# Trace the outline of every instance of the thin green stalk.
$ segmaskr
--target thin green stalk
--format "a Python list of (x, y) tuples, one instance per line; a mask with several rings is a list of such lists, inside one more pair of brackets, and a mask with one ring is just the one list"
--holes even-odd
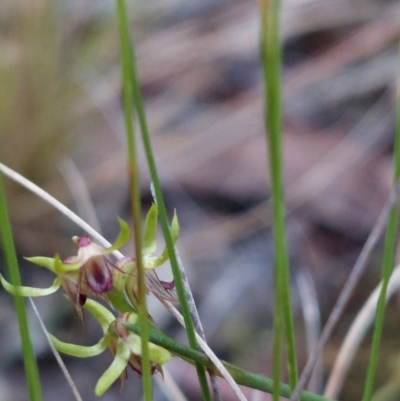
[[(220, 376), (220, 374), (210, 360), (204, 353), (197, 351), (178, 343), (174, 340), (155, 327), (150, 327), (150, 341), (168, 350), (188, 362), (193, 364), (196, 362), (213, 371), (216, 375)], [(221, 361), (237, 383), (241, 385), (271, 394), (276, 384), (272, 379), (251, 373), (225, 361)], [(324, 397), (307, 391), (302, 391), (300, 398), (301, 401), (329, 401), (330, 399)], [(289, 398), (291, 390), (289, 386), (280, 382), (278, 386), (280, 396)], [(125, 324), (128, 329), (138, 334), (141, 331), (139, 325)]]
[[(28, 387), (29, 397), (30, 401), (40, 401), (43, 399), (42, 394), (39, 373), (32, 345), (30, 338), (24, 299), (22, 297), (14, 296), (14, 303), (19, 326), (24, 362), (26, 377)], [(16, 286), (21, 285), (18, 263), (12, 235), (11, 226), (9, 219), (4, 189), (2, 179), (2, 174), (0, 174), (0, 226), (3, 250), (11, 283)]]
[[(139, 82), (135, 60), (134, 52), (132, 49), (133, 66), (131, 70), (131, 80), (134, 100), (138, 115), (145, 152), (151, 176), (153, 182), (156, 200), (159, 212), (160, 221), (169, 255), (170, 262), (174, 278), (175, 284), (185, 323), (190, 346), (194, 349), (198, 349), (198, 345), (195, 336), (194, 326), (191, 318), (189, 306), (185, 296), (184, 290), (174, 246), (170, 231), (166, 209), (154, 157), (149, 134)], [(196, 368), (204, 399), (207, 401), (211, 401), (211, 396), (204, 368), (200, 364), (196, 364)]]
[(131, 202), (137, 268), (138, 272), (139, 302), (138, 308), (139, 316), (139, 321), (142, 328), (141, 334), (142, 348), (142, 374), (144, 399), (147, 401), (152, 401), (152, 392), (151, 369), (149, 354), (148, 340), (149, 336), (148, 317), (146, 302), (146, 293), (145, 274), (142, 259), (141, 207), (141, 202), (139, 182), (138, 165), (136, 146), (132, 116), (133, 111), (132, 90), (130, 75), (133, 68), (133, 63), (130, 45), (128, 22), (125, 0), (117, 0), (117, 9), (120, 43), (120, 48), (122, 68), (123, 98), (126, 132), (130, 172)]
[[(281, 368), (280, 364), (281, 354), (281, 342), (282, 320), (286, 341), (290, 389), (295, 389), (298, 377), (295, 345), (293, 316), (291, 302), (289, 268), (285, 228), (285, 215), (282, 170), (282, 132), (281, 128), (282, 122), (281, 79), (281, 56), (279, 0), (261, 0), (261, 58), (265, 88), (265, 106), (264, 113), (268, 146), (273, 214), (273, 226), (275, 249), (275, 304), (274, 327), (273, 376), (276, 382), (280, 383)], [(279, 396), (277, 388), (274, 394), (274, 400), (278, 400)]]
[[(384, 252), (381, 275), (382, 287), (377, 306), (376, 317), (370, 356), (363, 396), (363, 401), (369, 401), (371, 398), (376, 370), (378, 361), (379, 350), (385, 314), (386, 304), (386, 295), (388, 285), (393, 268), (396, 249), (397, 233), (398, 228), (399, 206), (395, 204), (390, 215), (386, 232)], [(400, 178), (400, 98), (399, 94), (400, 88), (400, 71), (399, 71), (397, 95), (397, 105), (396, 128), (393, 160), (394, 162), (393, 183), (394, 187)]]
[(277, 289), (280, 288), (279, 284), (277, 279), (275, 278), (276, 297), (275, 298), (275, 307), (273, 323), (274, 324), (273, 347), (273, 401), (279, 401), (280, 397), (281, 368), (281, 358), (282, 346), (281, 342), (282, 328), (282, 320), (280, 307), (281, 305), (277, 299), (280, 295)]

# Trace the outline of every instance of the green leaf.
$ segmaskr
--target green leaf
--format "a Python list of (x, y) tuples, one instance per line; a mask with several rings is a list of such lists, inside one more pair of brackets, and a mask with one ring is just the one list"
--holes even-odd
[(42, 289), (33, 287), (21, 286), (15, 286), (11, 284), (0, 274), (0, 279), (1, 283), (6, 291), (13, 295), (20, 296), (29, 297), (33, 297), (46, 296), (52, 294), (58, 290), (61, 284), (61, 278), (57, 277), (51, 286), (47, 288)]
[(54, 273), (56, 273), (55, 266), (54, 267), (55, 262), (55, 258), (43, 257), (37, 256), (39, 257), (25, 257), (26, 260), (38, 265), (46, 268), (50, 270)]
[(95, 394), (98, 396), (102, 396), (124, 371), (126, 369), (131, 353), (128, 345), (122, 339), (118, 339), (117, 345), (117, 349), (116, 354), (112, 363), (109, 367), (100, 378), (97, 383), (95, 389)]
[(51, 337), (52, 342), (57, 350), (62, 353), (68, 355), (81, 358), (85, 358), (99, 355), (106, 349), (110, 341), (110, 337), (106, 336), (101, 339), (98, 343), (92, 346), (82, 346), (63, 342), (57, 339), (57, 338), (50, 334), (50, 339)]
[(128, 241), (130, 237), (130, 230), (128, 224), (122, 219), (118, 217), (118, 222), (120, 227), (120, 231), (117, 238), (110, 248), (105, 249), (104, 254), (109, 254), (125, 245)]
[(107, 332), (110, 325), (115, 319), (115, 317), (109, 310), (99, 303), (91, 299), (87, 299), (83, 306), (99, 323), (102, 327), (104, 332)]
[(157, 222), (158, 216), (158, 210), (156, 204), (153, 203), (146, 217), (144, 228), (143, 243), (142, 255), (150, 255), (154, 253), (156, 249)]

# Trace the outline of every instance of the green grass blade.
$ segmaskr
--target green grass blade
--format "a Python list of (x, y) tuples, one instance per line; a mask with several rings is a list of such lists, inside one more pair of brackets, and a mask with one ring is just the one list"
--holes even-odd
[[(261, 58), (265, 88), (265, 121), (268, 146), (271, 186), (271, 193), (273, 212), (273, 225), (275, 249), (275, 290), (274, 343), (274, 353), (273, 358), (274, 378), (279, 384), (281, 372), (280, 360), (281, 356), (281, 343), (280, 339), (283, 325), (286, 342), (290, 388), (294, 389), (297, 382), (297, 366), (295, 346), (293, 316), (291, 302), (289, 269), (285, 227), (285, 215), (282, 170), (282, 116), (281, 83), (281, 57), (279, 0), (262, 0), (260, 4), (261, 8)], [(278, 389), (274, 393), (274, 399), (279, 400)]]
[[(30, 401), (38, 401), (42, 400), (42, 396), (40, 380), (37, 365), (30, 338), (25, 305), (24, 297), (14, 296), (14, 303), (19, 325), (22, 347), (26, 376)], [(2, 244), (11, 284), (18, 286), (22, 284), (20, 278), (16, 253), (13, 241), (11, 226), (9, 219), (4, 189), (2, 179), (2, 174), (0, 174), (0, 224)]]
[[(159, 212), (159, 216), (169, 256), (179, 301), (181, 306), (189, 342), (190, 346), (194, 349), (198, 349), (198, 345), (195, 336), (193, 323), (191, 318), (189, 306), (185, 296), (183, 284), (180, 273), (176, 254), (173, 239), (171, 235), (166, 208), (162, 192), (156, 165), (151, 144), (140, 87), (137, 72), (134, 54), (133, 51), (133, 67), (131, 71), (131, 80), (133, 91), (133, 95), (138, 115), (145, 152), (151, 176), (153, 182), (156, 200)], [(211, 397), (204, 368), (200, 364), (196, 364), (196, 368), (205, 401), (211, 401)]]
[[(388, 285), (393, 268), (396, 249), (399, 212), (399, 206), (395, 204), (390, 215), (386, 232), (384, 251), (381, 276), (382, 287), (378, 301), (370, 357), (362, 401), (370, 401), (372, 393), (375, 375), (377, 367), (379, 351), (386, 307), (386, 295)], [(399, 93), (400, 87), (400, 71), (399, 69), (397, 96), (397, 105), (396, 126), (394, 150), (393, 160), (394, 164), (393, 179), (393, 185), (397, 185), (400, 175), (400, 97)]]
[(128, 22), (125, 0), (117, 0), (117, 10), (119, 31), (122, 72), (123, 96), (124, 112), (128, 150), (131, 194), (131, 204), (137, 267), (138, 271), (139, 303), (139, 321), (142, 328), (141, 334), (142, 346), (142, 368), (143, 390), (145, 401), (152, 401), (152, 390), (151, 371), (148, 342), (149, 331), (148, 324), (148, 316), (146, 304), (146, 294), (145, 275), (142, 258), (141, 208), (141, 203), (139, 183), (138, 164), (133, 122), (132, 117), (133, 110), (132, 91), (130, 76), (133, 68), (133, 64), (129, 33)]

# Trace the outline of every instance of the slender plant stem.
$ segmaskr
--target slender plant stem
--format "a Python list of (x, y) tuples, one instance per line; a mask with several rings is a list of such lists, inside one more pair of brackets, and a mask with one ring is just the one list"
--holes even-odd
[[(213, 371), (216, 375), (221, 376), (219, 371), (208, 357), (202, 353), (178, 343), (174, 340), (155, 327), (151, 327), (149, 340), (153, 343), (159, 345), (188, 362), (193, 364), (196, 362)], [(224, 361), (220, 361), (238, 384), (263, 391), (271, 394), (275, 385), (274, 380), (243, 370), (234, 365)], [(302, 391), (300, 398), (303, 401), (326, 401), (331, 399), (306, 391)], [(279, 383), (279, 392), (280, 396), (289, 398), (291, 390), (289, 386), (285, 384)], [(140, 325), (124, 324), (128, 329), (136, 333), (140, 333)]]
[[(32, 401), (40, 401), (43, 399), (42, 394), (39, 373), (29, 333), (25, 303), (24, 299), (18, 296), (14, 296), (14, 303), (18, 321), (20, 333), (27, 384), (28, 385), (29, 399)], [(2, 241), (2, 245), (11, 283), (16, 286), (21, 285), (20, 277), (17, 258), (13, 240), (11, 226), (8, 214), (6, 199), (2, 179), (2, 174), (0, 174), (0, 229)]]
[[(285, 333), (290, 387), (294, 389), (297, 382), (297, 366), (295, 346), (293, 316), (291, 302), (289, 268), (285, 228), (285, 214), (282, 169), (282, 136), (281, 127), (282, 123), (281, 78), (281, 54), (279, 14), (279, 0), (261, 0), (261, 58), (263, 70), (265, 89), (265, 108), (264, 113), (268, 146), (273, 212), (273, 227), (275, 247), (275, 303), (274, 324), (273, 377), (276, 382), (280, 383), (281, 367), (281, 345), (282, 325)], [(278, 387), (274, 393), (274, 400), (279, 400)]]
[[(175, 247), (175, 251), (177, 258), (180, 274), (181, 276), (185, 294), (185, 298), (187, 299), (190, 311), (192, 321), (193, 321), (195, 331), (200, 335), (206, 343), (206, 338), (200, 318), (196, 305), (185, 271), (179, 252), (177, 247)], [(222, 401), (222, 396), (219, 387), (217, 378), (211, 370), (207, 370), (210, 377), (211, 386), (213, 390), (214, 401)]]
[(117, 0), (117, 9), (120, 43), (120, 49), (122, 69), (123, 93), (123, 98), (126, 132), (128, 150), (131, 193), (131, 204), (134, 234), (134, 238), (138, 278), (139, 300), (138, 310), (139, 312), (139, 319), (142, 329), (141, 333), (142, 349), (142, 372), (144, 399), (147, 401), (152, 401), (152, 387), (148, 341), (149, 332), (148, 323), (148, 316), (146, 304), (146, 291), (145, 274), (142, 259), (141, 207), (137, 153), (133, 122), (132, 118), (133, 108), (132, 89), (130, 76), (133, 68), (132, 52), (130, 45), (128, 22), (125, 0)]
[[(381, 289), (381, 282), (372, 292), (358, 313), (345, 336), (337, 353), (333, 366), (329, 375), (323, 395), (329, 398), (337, 398), (341, 391), (343, 384), (353, 360), (367, 332), (372, 325), (375, 318), (377, 305)], [(389, 283), (387, 293), (387, 299), (390, 299), (400, 288), (400, 264), (393, 271)]]
[[(224, 367), (221, 362), (215, 354), (199, 334), (195, 332), (196, 339), (199, 345), (203, 351), (209, 358), (213, 363), (221, 374), (225, 379), (237, 396), (240, 401), (247, 401), (247, 399), (237, 384), (229, 373)], [(177, 309), (168, 301), (158, 297), (159, 299), (177, 320), (182, 326), (185, 326), (183, 317)]]
[[(200, 318), (193, 295), (186, 274), (180, 255), (179, 251), (177, 246), (175, 246), (175, 251), (177, 258), (180, 274), (182, 281), (184, 289), (185, 297), (188, 303), (195, 331), (200, 335), (202, 339), (206, 342), (206, 338)], [(213, 390), (214, 401), (223, 401), (218, 382), (217, 378), (212, 371), (208, 371), (210, 378), (211, 386)], [(157, 202), (155, 196), (154, 190), (154, 186), (155, 185), (151, 184), (151, 190), (154, 202)]]
[(300, 377), (299, 381), (291, 397), (291, 401), (295, 401), (306, 384), (312, 373), (313, 369), (325, 346), (332, 332), (340, 318), (355, 288), (366, 268), (369, 257), (376, 244), (383, 234), (389, 216), (398, 198), (399, 189), (397, 184), (392, 191), (388, 200), (378, 218), (356, 262), (352, 271), (347, 280), (327, 321), (317, 344), (313, 350)]
[[(184, 287), (181, 277), (173, 241), (171, 236), (166, 209), (154, 157), (149, 134), (139, 82), (135, 60), (134, 51), (132, 51), (132, 59), (131, 80), (135, 105), (138, 115), (145, 152), (151, 176), (153, 183), (156, 200), (159, 211), (159, 216), (171, 265), (179, 301), (181, 305), (186, 327), (189, 343), (193, 349), (198, 349), (193, 323), (191, 318), (189, 305), (185, 296)], [(211, 396), (206, 377), (204, 367), (196, 363), (196, 368), (205, 401), (211, 401)]]
[(45, 336), (51, 350), (63, 374), (67, 381), (76, 400), (77, 401), (83, 401), (83, 400), (74, 382), (58, 351), (55, 347), (53, 343), (45, 325), (33, 300), (30, 296), (29, 299), (32, 308), (39, 322), (39, 324)]
[[(0, 162), (0, 171), (6, 176), (31, 192), (52, 206), (66, 217), (84, 230), (106, 248), (113, 245), (108, 241), (92, 227), (76, 214), (62, 203), (56, 199), (47, 192), (42, 189), (35, 184), (18, 173)], [(116, 250), (111, 253), (119, 260), (125, 256), (120, 251)]]
[[(381, 276), (382, 286), (378, 302), (370, 357), (362, 401), (369, 401), (371, 398), (378, 359), (380, 344), (384, 321), (386, 305), (386, 296), (388, 285), (393, 268), (396, 248), (397, 232), (398, 227), (399, 209), (398, 205), (395, 205), (390, 214), (386, 234)], [(396, 126), (393, 161), (394, 166), (393, 170), (393, 185), (395, 186), (400, 177), (400, 98), (399, 94), (400, 88), (400, 70), (397, 85), (397, 105)]]

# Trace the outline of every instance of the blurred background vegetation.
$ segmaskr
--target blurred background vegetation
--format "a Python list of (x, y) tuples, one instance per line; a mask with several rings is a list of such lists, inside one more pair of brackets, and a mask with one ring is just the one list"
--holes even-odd
[[(139, 71), (150, 129), (168, 206), (177, 209), (182, 228), (179, 246), (210, 344), (219, 356), (255, 372), (271, 376), (272, 256), (266, 151), (262, 112), (262, 83), (258, 50), (259, 20), (257, 2), (245, 0), (206, 0), (198, 3), (185, 0), (130, 2), (132, 36), (136, 44)], [(390, 184), (400, 7), (395, 0), (286, 0), (281, 7), (284, 45), (285, 174), (288, 209), (288, 234), (300, 361), (304, 362), (306, 354), (302, 291), (315, 292), (314, 305), (319, 306), (322, 323), (327, 316), (388, 194)], [(112, 241), (118, 231), (116, 216), (129, 217), (127, 170), (122, 113), (117, 32), (113, 1), (5, 0), (0, 3), (0, 160), (36, 183), (88, 220), (94, 222), (82, 182), (86, 183), (103, 234)], [(7, 192), (16, 244), (20, 254), (24, 283), (44, 287), (51, 279), (47, 274), (23, 261), (22, 256), (42, 255), (53, 256), (57, 251), (64, 257), (76, 252), (69, 238), (82, 232), (35, 196), (7, 180)], [(8, 295), (0, 292), (0, 400), (26, 400), (16, 325)], [(101, 334), (89, 318), (82, 327), (63, 296), (57, 293), (53, 298), (37, 302), (50, 331), (71, 342), (90, 344)], [(327, 375), (350, 322), (378, 280), (380, 247), (373, 256), (370, 268), (325, 353), (322, 375)], [(71, 400), (71, 393), (54, 360), (33, 316), (34, 344), (38, 354), (46, 399)], [(85, 400), (95, 399), (93, 391), (95, 381), (112, 360), (106, 355), (90, 360), (65, 359)], [(392, 301), (388, 314), (378, 385), (388, 379), (391, 357), (400, 354), (398, 302)], [(359, 353), (342, 395), (343, 400), (360, 399), (369, 347), (369, 338)], [(168, 366), (190, 401), (199, 398), (199, 392), (194, 371), (176, 359)], [(184, 333), (155, 301), (150, 308), (157, 323), (169, 333), (185, 343)], [(139, 399), (140, 383), (133, 371), (121, 393), (116, 386), (103, 399)], [(148, 173), (142, 156), (142, 182), (144, 213), (151, 202)], [(167, 279), (171, 276), (167, 266), (161, 275)], [(228, 390), (224, 399), (234, 399)]]

